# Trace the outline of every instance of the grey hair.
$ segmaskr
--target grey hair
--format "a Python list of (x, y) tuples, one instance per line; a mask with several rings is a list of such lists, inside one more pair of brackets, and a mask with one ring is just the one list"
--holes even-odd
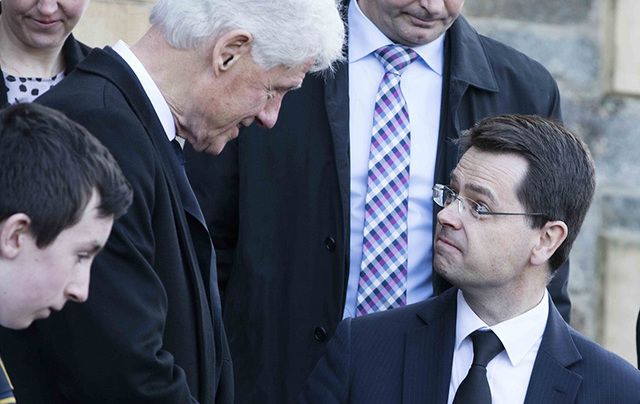
[(310, 59), (316, 60), (311, 71), (324, 70), (343, 57), (344, 27), (336, 0), (158, 0), (151, 11), (150, 23), (162, 31), (167, 42), (172, 46), (179, 49), (194, 49), (233, 29), (245, 29), (253, 35), (254, 40), (251, 52), (254, 62), (267, 69), (280, 65), (291, 67), (300, 66)]

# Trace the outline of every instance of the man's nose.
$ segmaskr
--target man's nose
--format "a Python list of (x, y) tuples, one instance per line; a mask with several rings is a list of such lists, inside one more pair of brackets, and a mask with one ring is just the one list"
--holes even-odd
[(437, 215), (437, 222), (443, 226), (453, 227), (454, 229), (458, 229), (462, 227), (462, 219), (459, 205), (460, 201), (454, 199), (454, 201), (440, 210)]
[(282, 96), (278, 95), (276, 97), (268, 101), (263, 109), (256, 118), (259, 125), (268, 128), (272, 128), (275, 124), (277, 120), (279, 111), (281, 106)]
[(65, 297), (69, 300), (71, 300), (78, 303), (82, 303), (86, 301), (88, 297), (89, 291), (90, 273), (89, 268), (81, 268), (78, 272), (67, 286), (65, 290)]

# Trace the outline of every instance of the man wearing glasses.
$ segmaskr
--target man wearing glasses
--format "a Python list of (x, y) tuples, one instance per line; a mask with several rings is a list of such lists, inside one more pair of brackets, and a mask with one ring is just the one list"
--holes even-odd
[(401, 308), (343, 321), (328, 348), (328, 352), (315, 369), (301, 398), (304, 403), (483, 403), (637, 403), (640, 386), (640, 372), (622, 359), (584, 338), (563, 321), (545, 287), (567, 257), (591, 202), (595, 186), (594, 166), (586, 145), (556, 123), (538, 117), (513, 115), (485, 119), (462, 135), (459, 143), (462, 157), (452, 173), (450, 185), (435, 184), (432, 199), (443, 209), (438, 213), (434, 249), (434, 269), (456, 287), (432, 299)]

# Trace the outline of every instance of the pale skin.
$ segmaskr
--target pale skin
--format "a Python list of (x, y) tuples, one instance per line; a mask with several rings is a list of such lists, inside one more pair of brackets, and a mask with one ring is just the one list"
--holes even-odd
[[(561, 221), (549, 221), (541, 228), (532, 228), (525, 216), (485, 216), (476, 221), (466, 213), (459, 213), (455, 202), (438, 212), (434, 252), (434, 269), (461, 289), (468, 304), (477, 315), (490, 326), (520, 315), (534, 307), (541, 301), (550, 278), (550, 269), (548, 261), (565, 239), (568, 231), (565, 223)], [(462, 195), (486, 205), (491, 211), (524, 212), (524, 208), (517, 198), (516, 191), (527, 170), (527, 160), (515, 154), (483, 152), (472, 147), (465, 153), (452, 173), (451, 188)]]
[(195, 150), (219, 155), (227, 142), (237, 137), (241, 126), (250, 126), (254, 121), (270, 129), (275, 125), (283, 96), (289, 91), (300, 87), (306, 73), (314, 63), (311, 59), (299, 66), (291, 67), (279, 66), (269, 69), (263, 68), (255, 63), (250, 55), (254, 37), (247, 31), (240, 29), (231, 30), (195, 50), (182, 50), (174, 48), (167, 44), (159, 30), (153, 27), (131, 49), (140, 60), (160, 90), (172, 111), (178, 135), (191, 143)]
[(52, 243), (42, 248), (37, 246), (35, 238), (30, 230), (31, 220), (25, 213), (15, 213), (0, 223), (0, 325), (10, 328), (19, 329), (28, 327), (34, 320), (48, 317), (52, 312), (61, 310), (68, 300), (81, 303), (87, 300), (89, 291), (90, 269), (93, 260), (105, 244), (110, 233), (113, 223), (113, 217), (103, 217), (98, 210), (100, 202), (99, 195), (95, 191), (84, 210), (79, 222), (63, 230)]
[(431, 42), (444, 33), (453, 23), (460, 13), (464, 4), (464, 0), (358, 0), (358, 4), (364, 14), (390, 39), (396, 43), (412, 46), (420, 46)]
[(65, 67), (61, 51), (65, 41), (79, 20), (89, 4), (89, 0), (3, 0), (2, 5), (2, 14), (0, 14), (0, 64), (4, 72), (23, 77), (51, 77), (63, 71)]

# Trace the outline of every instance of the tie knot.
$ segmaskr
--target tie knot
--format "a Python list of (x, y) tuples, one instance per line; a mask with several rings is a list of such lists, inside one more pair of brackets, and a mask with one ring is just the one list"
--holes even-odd
[(376, 50), (374, 53), (376, 57), (382, 64), (386, 72), (391, 72), (395, 74), (401, 75), (403, 71), (406, 67), (417, 59), (418, 55), (414, 50), (408, 47), (399, 45), (387, 45)]
[(499, 338), (491, 330), (485, 331), (477, 330), (471, 334), (473, 345), (474, 354), (473, 365), (479, 365), (485, 368), (489, 362), (497, 355), (505, 349)]

